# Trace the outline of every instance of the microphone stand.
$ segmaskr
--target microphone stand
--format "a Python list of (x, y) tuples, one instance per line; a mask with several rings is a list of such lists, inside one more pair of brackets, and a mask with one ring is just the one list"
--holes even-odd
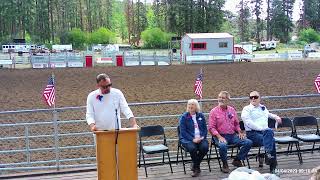
[(116, 121), (115, 136), (115, 152), (116, 164), (116, 168), (117, 180), (119, 180), (119, 166), (118, 151), (118, 143), (119, 127), (119, 122), (117, 108), (115, 110)]

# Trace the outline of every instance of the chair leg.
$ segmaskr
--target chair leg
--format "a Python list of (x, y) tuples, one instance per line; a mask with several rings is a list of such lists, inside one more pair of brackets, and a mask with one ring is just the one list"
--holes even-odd
[(147, 169), (145, 161), (144, 153), (142, 151), (142, 155), (144, 164), (145, 173), (146, 177), (148, 177), (147, 173)]
[(185, 175), (186, 173), (185, 164), (184, 160), (184, 156), (182, 150), (182, 148), (180, 148), (181, 156), (183, 165), (184, 173)]
[(249, 170), (250, 169), (251, 169), (248, 156), (246, 158)]
[(300, 145), (298, 141), (296, 145), (297, 145), (298, 154), (300, 162), (301, 165), (303, 163), (302, 156), (300, 148)]
[(210, 173), (211, 171), (210, 162), (210, 158), (208, 154), (207, 155), (207, 159), (209, 170)]
[(163, 151), (163, 156), (162, 163), (164, 163), (164, 156), (165, 156)]
[(295, 143), (296, 148), (299, 161), (300, 165), (301, 164), (300, 153), (299, 152), (297, 143)]
[(138, 166), (140, 169), (141, 165), (141, 148), (139, 148), (139, 161)]
[(233, 152), (234, 148), (232, 148), (231, 153), (231, 158), (233, 158)]
[(287, 149), (286, 155), (288, 156), (290, 147), (290, 143), (289, 142)]
[(214, 146), (215, 150), (217, 159), (219, 164), (220, 169), (222, 172), (222, 168), (219, 155), (217, 149), (215, 145)]
[(211, 142), (209, 150), (209, 158), (210, 156), (209, 162), (211, 160), (212, 146), (213, 146), (212, 142)]
[(178, 144), (176, 159), (176, 164), (178, 164), (178, 160), (180, 147)]
[(315, 145), (315, 141), (313, 144), (312, 153), (311, 151), (312, 155), (314, 150)]
[(293, 143), (291, 143), (290, 153), (292, 153)]
[(171, 162), (170, 158), (169, 151), (167, 151), (168, 158), (170, 167), (171, 173), (173, 173)]

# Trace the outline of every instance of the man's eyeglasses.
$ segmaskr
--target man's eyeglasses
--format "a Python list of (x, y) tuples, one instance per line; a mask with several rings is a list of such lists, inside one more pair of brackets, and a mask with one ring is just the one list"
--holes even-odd
[(249, 98), (252, 100), (253, 99), (259, 99), (259, 96), (250, 96)]
[(112, 83), (109, 84), (105, 86), (101, 86), (102, 89), (107, 89), (112, 86)]

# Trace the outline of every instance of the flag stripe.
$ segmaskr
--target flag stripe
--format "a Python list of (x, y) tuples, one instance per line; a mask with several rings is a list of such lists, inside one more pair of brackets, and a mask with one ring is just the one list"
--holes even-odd
[(50, 106), (54, 105), (55, 103), (55, 91), (54, 82), (54, 78), (55, 77), (51, 76), (48, 81), (48, 83), (46, 87), (43, 92), (43, 96), (46, 103)]
[(197, 75), (196, 80), (194, 86), (194, 93), (201, 98), (202, 98), (202, 91), (203, 85), (202, 87), (203, 74), (201, 70), (200, 73)]

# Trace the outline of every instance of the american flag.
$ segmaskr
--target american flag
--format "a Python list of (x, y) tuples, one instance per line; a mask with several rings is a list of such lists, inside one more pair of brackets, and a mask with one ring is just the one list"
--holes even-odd
[(55, 93), (54, 80), (54, 76), (52, 75), (53, 76), (49, 77), (48, 83), (46, 87), (43, 92), (43, 96), (45, 101), (50, 107), (55, 104)]
[(316, 78), (314, 82), (316, 88), (318, 93), (320, 93), (320, 73)]
[(202, 69), (198, 75), (197, 75), (194, 86), (194, 93), (201, 98), (202, 98), (202, 86), (203, 76)]

